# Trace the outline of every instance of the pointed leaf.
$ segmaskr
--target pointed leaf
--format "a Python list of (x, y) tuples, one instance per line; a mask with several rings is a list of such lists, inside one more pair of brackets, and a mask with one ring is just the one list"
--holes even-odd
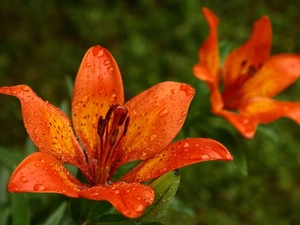
[(26, 194), (22, 194), (18, 193), (20, 194), (13, 194), (11, 195), (12, 199), (12, 225), (30, 225), (29, 216), (29, 207), (26, 200), (25, 195)]
[(64, 215), (65, 210), (67, 206), (67, 202), (63, 202), (47, 219), (44, 223), (43, 225), (60, 225), (61, 223), (61, 221)]

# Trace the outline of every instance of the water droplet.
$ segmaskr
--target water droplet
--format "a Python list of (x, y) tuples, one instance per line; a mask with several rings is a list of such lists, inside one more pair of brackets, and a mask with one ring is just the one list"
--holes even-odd
[(34, 140), (35, 142), (39, 142), (40, 140), (39, 136), (38, 138), (37, 136)]
[(87, 68), (89, 68), (93, 65), (89, 62), (87, 62), (86, 65)]
[(187, 97), (193, 96), (194, 94), (194, 89), (190, 87), (190, 86), (186, 84), (182, 84), (180, 87), (180, 90), (185, 92)]
[(150, 137), (150, 140), (153, 141), (156, 139), (156, 134), (152, 134)]
[(27, 183), (28, 182), (28, 178), (24, 176), (22, 176), (21, 175), (20, 180), (22, 183)]
[(107, 67), (107, 72), (112, 75), (114, 70), (112, 66), (108, 66), (110, 67)]
[(138, 213), (139, 212), (140, 212), (144, 211), (145, 207), (144, 205), (137, 205), (139, 206), (134, 206), (134, 211)]
[(186, 116), (187, 112), (186, 111), (182, 111), (181, 114), (182, 116)]
[(45, 162), (42, 158), (40, 161), (41, 163), (45, 163)]
[(98, 80), (102, 80), (103, 78), (103, 76), (98, 76)]
[(148, 154), (147, 153), (143, 151), (143, 153), (142, 151), (139, 155), (139, 157), (141, 160), (145, 160), (147, 158)]
[(184, 122), (182, 121), (184, 120), (181, 119), (177, 120), (178, 125), (179, 124), (182, 124)]
[(88, 100), (88, 96), (86, 94), (82, 99), (83, 102), (87, 102)]
[(155, 107), (159, 105), (159, 102), (157, 101), (153, 101), (152, 104), (153, 107)]
[(37, 167), (40, 167), (40, 164), (38, 163), (33, 164)]
[(97, 46), (93, 48), (93, 55), (98, 58), (102, 57), (104, 55), (104, 51), (102, 47), (98, 46)]
[(113, 190), (113, 194), (117, 195), (121, 193), (120, 192), (119, 190)]
[(110, 61), (109, 60), (105, 60), (103, 63), (103, 65), (107, 66), (110, 65)]
[(110, 101), (115, 101), (117, 96), (115, 96), (117, 95), (113, 93), (110, 98)]
[(33, 189), (36, 191), (43, 191), (47, 190), (46, 186), (42, 184), (38, 184), (34, 185)]
[(153, 94), (152, 97), (153, 99), (157, 99), (158, 97), (158, 95), (157, 94)]
[(39, 129), (37, 128), (36, 127), (33, 131), (34, 134), (38, 134), (39, 133)]
[(95, 71), (94, 67), (93, 69), (90, 70), (92, 74), (93, 73), (95, 72)]
[(47, 170), (48, 170), (48, 167), (47, 166), (42, 169)]
[(136, 110), (132, 109), (131, 112), (132, 115), (137, 115), (137, 114)]
[(26, 120), (27, 124), (28, 123), (32, 120), (31, 119), (29, 116)]
[(172, 89), (171, 92), (173, 94), (177, 93), (178, 91), (178, 89)]
[(190, 146), (187, 142), (184, 144), (184, 148), (188, 148)]
[(31, 89), (27, 86), (22, 86), (21, 89), (26, 92), (27, 92)]
[(39, 114), (36, 112), (35, 111), (34, 116), (38, 117)]
[(159, 116), (163, 117), (167, 116), (169, 112), (168, 109), (164, 108), (159, 112)]

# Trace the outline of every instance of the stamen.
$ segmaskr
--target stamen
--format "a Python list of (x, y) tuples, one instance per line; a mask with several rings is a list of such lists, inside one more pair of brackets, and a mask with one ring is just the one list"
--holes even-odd
[(117, 137), (119, 132), (119, 129), (117, 128), (113, 131), (110, 141), (110, 146), (114, 146), (116, 142)]
[(123, 133), (122, 135), (125, 136), (127, 132), (130, 120), (130, 117), (127, 117), (125, 123)]

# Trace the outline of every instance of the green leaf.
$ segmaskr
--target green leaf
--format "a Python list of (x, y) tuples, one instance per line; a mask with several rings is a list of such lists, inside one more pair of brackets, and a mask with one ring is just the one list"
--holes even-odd
[(153, 223), (154, 221), (158, 219), (162, 216), (169, 206), (172, 200), (175, 195), (180, 183), (180, 176), (176, 173), (178, 172), (170, 172), (156, 179), (150, 184), (153, 188), (155, 191), (155, 200), (154, 202), (137, 221), (142, 223), (143, 224)]
[(95, 201), (86, 199), (82, 199), (72, 198), (70, 201), (71, 215), (74, 221), (79, 222), (96, 221), (102, 216), (106, 214), (112, 207), (112, 206), (109, 202), (105, 201)]
[(12, 149), (11, 150), (1, 147), (0, 148), (0, 156), (1, 154), (0, 160), (0, 164), (2, 165), (11, 171), (15, 168), (15, 166), (19, 164), (21, 161), (23, 157), (21, 153)]
[(47, 219), (44, 223), (44, 225), (60, 225), (66, 208), (67, 206), (67, 202), (63, 202)]
[(20, 193), (16, 194), (13, 194), (11, 195), (12, 199), (12, 224), (15, 225), (30, 225), (29, 218), (29, 208), (24, 193)]

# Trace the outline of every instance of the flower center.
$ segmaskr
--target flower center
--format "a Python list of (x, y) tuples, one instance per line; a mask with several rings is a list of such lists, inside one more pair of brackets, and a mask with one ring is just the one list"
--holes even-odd
[(107, 184), (109, 179), (115, 171), (111, 171), (111, 167), (121, 154), (122, 152), (122, 142), (126, 134), (129, 123), (131, 117), (127, 116), (128, 110), (124, 107), (120, 105), (116, 104), (111, 106), (107, 112), (105, 118), (101, 116), (99, 117), (98, 122), (97, 133), (100, 139), (100, 146), (97, 153), (97, 163), (95, 166), (95, 184)]

